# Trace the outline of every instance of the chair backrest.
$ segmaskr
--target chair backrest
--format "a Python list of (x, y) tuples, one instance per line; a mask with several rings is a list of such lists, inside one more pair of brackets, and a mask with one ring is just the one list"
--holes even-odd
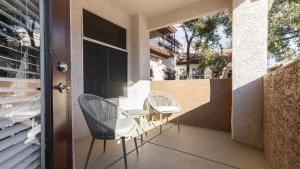
[(118, 106), (98, 96), (90, 94), (83, 94), (79, 96), (78, 101), (82, 111), (87, 124), (91, 133), (94, 138), (103, 139), (109, 139), (114, 137), (115, 133), (107, 129), (101, 122), (103, 122), (114, 119), (117, 119), (118, 111)]
[(157, 106), (175, 106), (179, 108), (181, 108), (179, 104), (175, 98), (163, 92), (159, 91), (151, 91), (149, 94), (147, 99), (150, 105), (154, 108)]
[(143, 110), (148, 110), (150, 113), (152, 111), (151, 106), (148, 100), (148, 99), (147, 97), (144, 101), (143, 106)]

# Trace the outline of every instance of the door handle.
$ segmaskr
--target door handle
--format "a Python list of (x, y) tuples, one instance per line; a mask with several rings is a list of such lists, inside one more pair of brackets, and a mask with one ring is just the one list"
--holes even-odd
[(61, 81), (57, 86), (56, 86), (53, 88), (58, 89), (60, 93), (63, 93), (70, 90), (70, 86), (67, 85), (62, 83)]

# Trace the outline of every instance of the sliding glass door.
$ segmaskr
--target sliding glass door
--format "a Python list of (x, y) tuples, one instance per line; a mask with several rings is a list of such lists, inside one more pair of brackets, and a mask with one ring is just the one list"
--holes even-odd
[(21, 168), (40, 168), (41, 164), (41, 94), (40, 90), (41, 86), (41, 68), (40, 61), (42, 56), (40, 50), (41, 43), (40, 4), (40, 0), (0, 0), (0, 89), (0, 168), (7, 169), (12, 168), (16, 169)]

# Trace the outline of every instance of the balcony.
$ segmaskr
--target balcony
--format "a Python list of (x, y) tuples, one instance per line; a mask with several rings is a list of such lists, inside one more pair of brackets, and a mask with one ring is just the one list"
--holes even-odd
[(174, 46), (176, 45), (174, 44), (173, 44), (166, 40), (160, 37), (158, 37), (150, 40), (150, 44), (159, 46), (164, 48), (176, 54), (179, 54), (179, 48)]
[[(192, 2), (180, 1), (171, 5), (169, 1), (133, 1), (102, 0), (100, 1), (72, 3), (71, 12), (71, 49), (72, 59), (71, 96), (74, 151), (74, 167), (79, 169), (83, 167), (88, 150), (88, 145), (91, 139), (87, 126), (78, 104), (77, 98), (83, 93), (84, 85), (82, 46), (82, 28), (81, 21), (82, 9), (88, 8), (95, 13), (126, 29), (125, 33), (128, 32), (123, 40), (127, 43), (121, 51), (128, 54), (128, 67), (123, 70), (128, 70), (127, 89), (127, 95), (112, 99), (116, 103), (123, 109), (143, 109), (143, 103), (151, 90), (158, 90), (163, 91), (175, 97), (181, 103), (180, 122), (183, 128), (179, 133), (171, 122), (167, 126), (163, 123), (163, 132), (159, 134), (158, 122), (148, 130), (148, 136), (143, 135), (145, 140), (143, 146), (138, 139), (139, 152), (138, 156), (134, 150), (133, 140), (127, 140), (128, 168), (146, 169), (177, 168), (229, 168), (260, 169), (269, 168), (268, 163), (273, 168), (299, 168), (299, 157), (291, 154), (300, 154), (294, 149), (299, 147), (298, 137), (299, 115), (295, 113), (298, 109), (298, 96), (292, 96), (298, 91), (297, 68), (298, 63), (288, 70), (284, 70), (271, 74), (266, 74), (268, 18), (268, 1), (251, 1), (243, 0), (239, 1), (223, 0), (197, 0)], [(232, 81), (224, 80), (198, 80), (150, 82), (149, 63), (150, 57), (149, 32), (180, 22), (225, 10), (232, 11), (233, 42), (232, 47), (234, 62), (232, 63), (233, 71)], [(106, 153), (103, 153), (103, 141), (97, 139), (88, 168), (123, 168), (124, 164), (121, 145), (120, 141), (108, 141)], [(152, 42), (158, 46), (173, 46), (163, 40), (153, 40)], [(263, 75), (268, 77), (263, 81)], [(291, 158), (292, 163), (288, 164)]]
[[(101, 168), (123, 168), (128, 156), (128, 169), (233, 169), (300, 169), (300, 119), (299, 110), (300, 82), (300, 59), (296, 60), (271, 72), (267, 72), (268, 22), (268, 10), (272, 0), (154, 0), (150, 1), (132, 0), (99, 0), (95, 1), (73, 0), (30, 1), (0, 0), (1, 9), (0, 34), (1, 38), (0, 55), (0, 169), (30, 168), (82, 169), (86, 160), (91, 136), (89, 129), (94, 125), (94, 130), (98, 130), (102, 127), (112, 135), (98, 137), (88, 165), (88, 169)], [(163, 35), (173, 33), (177, 30), (171, 25), (226, 10), (232, 15), (232, 79), (150, 81), (149, 63), (151, 50), (156, 50), (149, 46), (150, 31), (167, 27)], [(179, 104), (176, 114), (159, 114), (144, 104), (150, 93), (155, 91), (164, 92), (175, 98)], [(122, 120), (131, 120), (131, 126), (118, 126), (120, 130), (132, 129), (129, 135), (115, 135), (114, 120), (119, 121), (117, 112), (136, 110), (151, 113), (151, 117), (147, 114), (138, 117), (126, 116)], [(88, 114), (95, 120), (89, 123), (77, 100), (85, 93), (93, 93), (105, 98), (84, 100), (97, 114)], [(167, 57), (173, 57), (172, 38), (165, 40), (157, 40), (156, 45), (167, 49), (159, 51)], [(106, 112), (110, 118), (114, 112), (113, 119), (99, 118), (105, 106), (99, 104), (99, 99), (111, 106)], [(121, 140), (123, 145), (127, 144), (127, 154), (122, 152)], [(175, 128), (177, 116), (181, 127), (180, 131)], [(133, 138), (137, 138), (138, 154), (134, 146)], [(103, 152), (105, 139), (116, 139), (107, 141), (107, 150)], [(94, 124), (100, 121), (107, 124), (100, 127)], [(174, 44), (180, 48), (179, 43)]]
[[(138, 135), (139, 155), (135, 151), (133, 140), (128, 140), (127, 145), (128, 168), (133, 169), (161, 168), (180, 169), (185, 168), (194, 169), (213, 169), (217, 168), (224, 169), (240, 168), (247, 169), (268, 169), (268, 164), (263, 151), (231, 140), (231, 102), (232, 98), (231, 93), (231, 79), (223, 79), (221, 80), (184, 80), (162, 81), (154, 81), (150, 83), (150, 90), (155, 91), (160, 90), (175, 97), (182, 107), (180, 118), (181, 129), (178, 133), (176, 125), (172, 122), (165, 125), (166, 120), (162, 123), (157, 119), (152, 120), (148, 117), (145, 118), (150, 122), (144, 128), (148, 135), (143, 134), (143, 143)], [(103, 141), (97, 140), (93, 149), (88, 168), (120, 168), (124, 167), (122, 148), (120, 141), (107, 141), (106, 152), (103, 152)], [(75, 140), (75, 164), (76, 168), (83, 168), (88, 151), (88, 146), (91, 140), (91, 136), (86, 136)], [(163, 123), (163, 132), (159, 133), (159, 125)], [(175, 118), (172, 115), (169, 119)], [(137, 100), (136, 96), (133, 100)], [(125, 104), (121, 102), (120, 105)]]

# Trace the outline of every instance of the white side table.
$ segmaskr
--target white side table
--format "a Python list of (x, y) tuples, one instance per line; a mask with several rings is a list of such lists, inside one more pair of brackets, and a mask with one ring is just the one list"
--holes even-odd
[[(151, 113), (147, 110), (139, 109), (131, 109), (133, 110), (128, 110), (126, 111), (128, 115), (129, 115), (133, 118), (139, 118), (139, 124), (142, 130), (143, 131), (141, 132), (145, 132), (147, 136), (147, 131), (145, 130), (147, 121), (146, 116), (150, 114)], [(143, 133), (141, 135), (141, 140), (143, 144)]]

